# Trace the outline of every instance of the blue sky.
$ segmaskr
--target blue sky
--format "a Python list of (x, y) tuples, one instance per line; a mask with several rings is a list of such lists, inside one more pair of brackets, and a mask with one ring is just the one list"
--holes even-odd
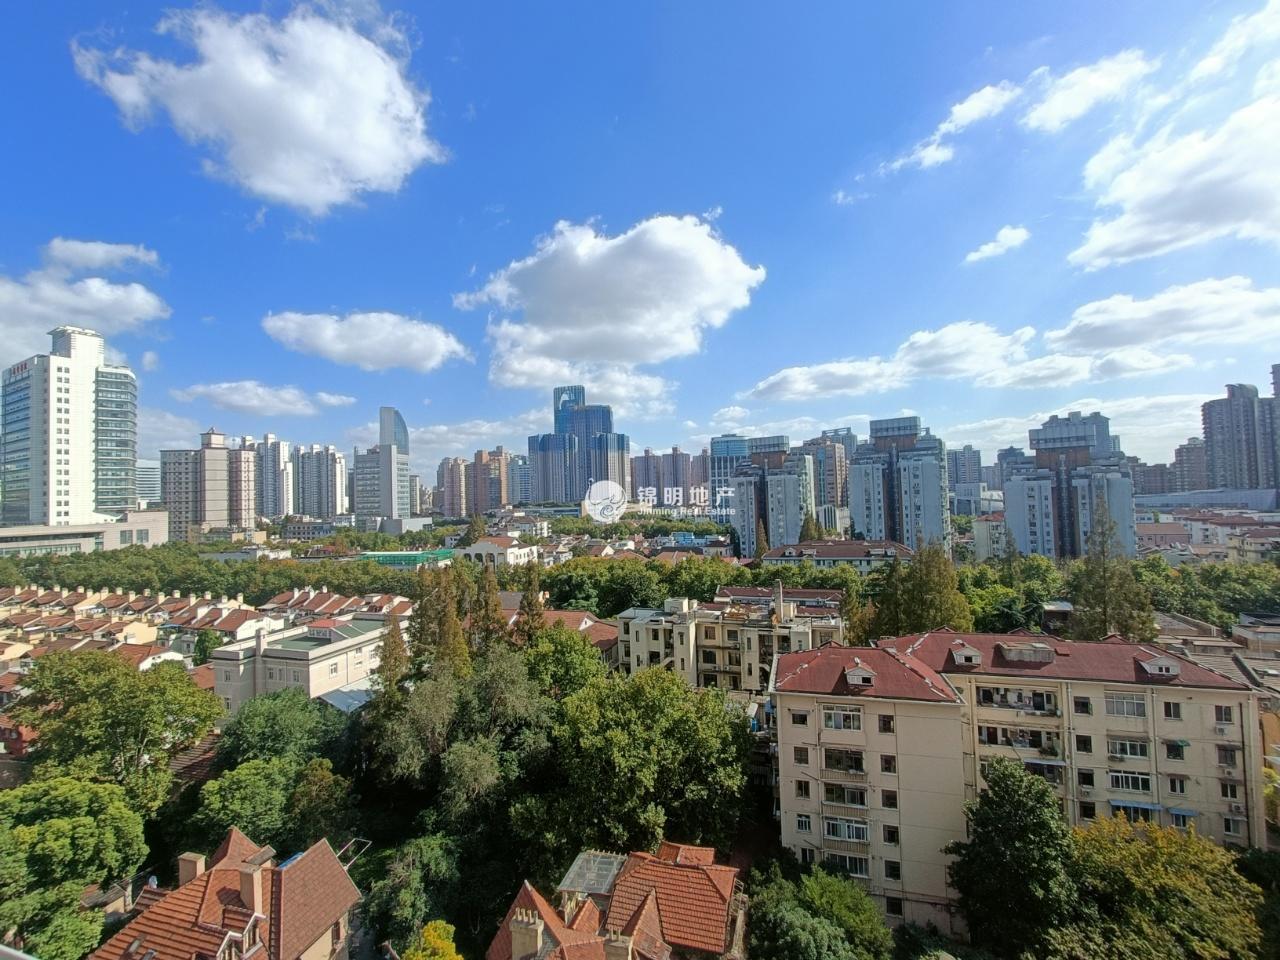
[(1280, 349), (1280, 4), (1159, 1), (1118, 4), (830, 4), (795, 13), (777, 4), (200, 4), (8, 4), (0, 15), (0, 333), (0, 363), (44, 349), (43, 331), (62, 321), (98, 327), (140, 373), (143, 453), (192, 443), (202, 427), (350, 446), (372, 440), (378, 405), (398, 405), (412, 428), (416, 467), (549, 430), (551, 386), (585, 381), (591, 399), (609, 400), (634, 445), (700, 447), (714, 432), (789, 433), (797, 442), (824, 428), (913, 411), (951, 444), (978, 443), (989, 456), (1051, 412), (1079, 407), (1108, 413), (1128, 452), (1159, 462), (1199, 427), (1199, 404), (1230, 382), (1266, 383)]

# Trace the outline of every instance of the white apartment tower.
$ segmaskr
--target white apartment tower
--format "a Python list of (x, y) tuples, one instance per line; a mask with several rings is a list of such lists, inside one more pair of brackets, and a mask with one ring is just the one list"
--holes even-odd
[(290, 444), (269, 433), (259, 442), (247, 437), (242, 447), (255, 450), (257, 455), (255, 485), (256, 508), (259, 516), (270, 519), (279, 519), (295, 512), (294, 500), (295, 496), (294, 464), (290, 456)]
[(327, 520), (349, 512), (346, 457), (333, 446), (312, 445), (308, 448), (294, 447), (292, 455), (294, 490), (293, 495), (294, 512), (317, 519)]
[(3, 374), (3, 429), (0, 441), (0, 465), (3, 471), (3, 497), (0, 523), (64, 526), (97, 522), (136, 507), (137, 381), (129, 367), (106, 363), (104, 338), (93, 330), (62, 325), (51, 331), (51, 353), (33, 356), (9, 367)]

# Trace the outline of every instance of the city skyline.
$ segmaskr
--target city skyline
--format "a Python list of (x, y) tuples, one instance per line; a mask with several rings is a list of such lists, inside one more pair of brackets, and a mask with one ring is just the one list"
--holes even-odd
[[(986, 461), (1054, 413), (1103, 411), (1125, 441), (1125, 452), (1158, 463), (1200, 428), (1200, 406), (1234, 382), (1265, 387), (1280, 328), (1275, 169), (1266, 150), (1280, 125), (1274, 62), (1280, 3), (1140, 3), (1063, 22), (1049, 10), (1005, 11), (976, 31), (961, 13), (945, 10), (905, 32), (900, 11), (840, 9), (804, 26), (758, 10), (727, 20), (708, 10), (582, 11), (568, 24), (514, 9), (512, 29), (493, 33), (469, 10), (409, 15), (395, 7), (206, 6), (166, 16), (158, 3), (121, 14), (27, 7), (6, 12), (4, 79), (42, 91), (0, 106), (9, 127), (49, 149), (7, 152), (1, 163), (13, 190), (0, 243), (0, 300), (6, 332), (0, 366), (40, 352), (48, 330), (62, 322), (98, 329), (139, 375), (139, 456), (154, 461), (160, 447), (185, 448), (204, 430), (364, 449), (377, 442), (378, 407), (397, 406), (409, 422), (413, 472), (432, 477), (441, 458), (523, 443), (552, 427), (546, 400), (555, 385), (579, 383), (614, 412), (633, 449), (700, 451), (714, 434), (789, 435), (797, 442), (842, 425), (865, 437), (869, 420), (916, 414), (952, 449), (973, 443)], [(370, 83), (339, 83), (322, 107), (334, 129), (360, 124), (377, 147), (360, 156), (289, 106), (313, 78), (297, 45), (320, 39), (367, 68)], [(272, 102), (254, 101), (242, 82), (255, 57), (276, 57)], [(645, 36), (666, 37), (670, 54), (653, 61)], [(1206, 145), (1192, 176), (1188, 151)]]

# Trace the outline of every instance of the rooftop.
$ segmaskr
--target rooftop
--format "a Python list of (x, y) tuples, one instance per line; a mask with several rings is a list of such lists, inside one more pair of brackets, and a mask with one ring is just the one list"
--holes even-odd
[(816, 649), (780, 655), (773, 689), (782, 693), (810, 693), (943, 703), (960, 703), (960, 697), (936, 670), (911, 655), (884, 648), (848, 647), (829, 644)]

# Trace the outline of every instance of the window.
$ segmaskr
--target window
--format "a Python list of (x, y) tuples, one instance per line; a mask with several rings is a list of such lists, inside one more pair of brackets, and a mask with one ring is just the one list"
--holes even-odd
[(301, 672), (297, 670), (291, 671), (292, 675), (292, 681), (295, 683), (299, 683), (302, 681), (302, 677)]
[(899, 830), (898, 826), (885, 824), (883, 827), (883, 840), (886, 845), (899, 845)]
[(336, 677), (339, 672), (339, 666), (336, 662), (329, 664), (329, 677)]
[(829, 838), (857, 842), (869, 842), (869, 828), (866, 821), (835, 817), (824, 817), (824, 835)]
[(806, 865), (814, 863), (815, 859), (815, 851), (811, 848), (806, 847), (801, 849), (800, 854), (801, 863)]
[(810, 782), (807, 780), (795, 780), (795, 797), (803, 799), (810, 799)]
[(842, 730), (861, 730), (861, 709), (856, 707), (852, 708), (825, 706), (823, 710), (823, 725), (825, 729)]
[(823, 797), (825, 803), (863, 807), (867, 806), (867, 798), (866, 788), (862, 787), (840, 784), (825, 784)]
[(898, 795), (896, 790), (886, 790), (882, 792), (882, 806), (887, 809), (898, 809)]
[(1233, 767), (1236, 763), (1236, 747), (1224, 746), (1219, 745), (1217, 748), (1218, 763), (1223, 766)]
[(1078, 785), (1083, 788), (1091, 788), (1095, 786), (1094, 770), (1090, 769), (1082, 769), (1077, 771), (1077, 777)]
[(901, 866), (900, 861), (892, 860), (884, 860), (884, 874), (886, 879), (891, 880), (901, 880)]
[(1075, 746), (1076, 752), (1088, 754), (1092, 752), (1092, 737), (1088, 735), (1081, 735), (1077, 734), (1075, 738)]
[(1148, 742), (1144, 740), (1108, 739), (1108, 754), (1115, 757), (1148, 758)]
[(880, 714), (878, 717), (878, 729), (881, 734), (890, 734), (894, 733), (895, 725), (895, 719), (893, 715)]
[(1077, 696), (1073, 698), (1073, 705), (1074, 713), (1078, 715), (1092, 715), (1092, 709), (1091, 700), (1087, 697)]
[(800, 765), (808, 765), (809, 761), (809, 751), (808, 747), (797, 746), (793, 748), (793, 759), (795, 764)]
[(869, 861), (867, 857), (828, 853), (824, 856), (828, 863), (836, 868), (856, 877), (869, 877)]
[(841, 772), (856, 772), (860, 773), (864, 771), (863, 756), (861, 751), (831, 748), (825, 748), (823, 764), (824, 769)]
[(1233, 724), (1233, 709), (1231, 706), (1215, 705), (1214, 709), (1215, 715), (1215, 723), (1220, 724)]
[(1221, 795), (1224, 799), (1233, 800), (1238, 800), (1238, 785), (1233, 782), (1222, 782), (1220, 786)]
[(1244, 830), (1244, 820), (1234, 817), (1223, 817), (1224, 829), (1224, 834), (1231, 836), (1239, 836), (1243, 834)]
[(1193, 820), (1193, 816), (1187, 813), (1172, 812), (1172, 824), (1175, 828), (1182, 829), (1187, 829)]
[(792, 710), (790, 713), (791, 723), (798, 726), (808, 726), (808, 712)]
[(1126, 805), (1119, 805), (1114, 808), (1115, 812), (1123, 816), (1131, 823), (1143, 823), (1152, 821), (1152, 811), (1147, 808), (1143, 808)]
[(1165, 746), (1166, 759), (1176, 761), (1181, 761), (1185, 760), (1185, 743), (1182, 741), (1166, 741)]
[(1105, 697), (1106, 711), (1108, 716), (1129, 717), (1146, 717), (1146, 702), (1141, 694), (1117, 693), (1107, 693)]
[(716, 654), (714, 650), (704, 650), (701, 656), (701, 660), (704, 665), (716, 665)]
[(798, 814), (796, 817), (796, 831), (802, 833), (811, 833), (811, 816), (808, 814)]
[(1177, 721), (1182, 719), (1181, 708), (1181, 703), (1176, 701), (1165, 701), (1163, 705), (1164, 718), (1168, 720), (1173, 720)]
[(886, 897), (886, 913), (888, 916), (903, 917), (903, 902), (902, 898), (894, 897)]
[(224, 682), (228, 683), (232, 682), (232, 671), (228, 670), (223, 670), (223, 678)]
[(881, 772), (887, 774), (896, 775), (897, 771), (896, 766), (896, 755), (885, 754), (881, 756)]
[(1109, 770), (1109, 781), (1111, 789), (1139, 792), (1150, 792), (1151, 786), (1150, 774), (1144, 773)]
[(267, 680), (272, 681), (276, 679), (276, 672), (275, 668), (269, 667), (266, 670), (266, 674)]
[(1170, 776), (1168, 779), (1168, 785), (1169, 793), (1176, 794), (1185, 795), (1187, 791), (1187, 778), (1180, 776)]
[(1085, 820), (1092, 820), (1096, 818), (1096, 806), (1094, 802), (1090, 801), (1081, 801), (1079, 805), (1079, 811), (1080, 819)]

